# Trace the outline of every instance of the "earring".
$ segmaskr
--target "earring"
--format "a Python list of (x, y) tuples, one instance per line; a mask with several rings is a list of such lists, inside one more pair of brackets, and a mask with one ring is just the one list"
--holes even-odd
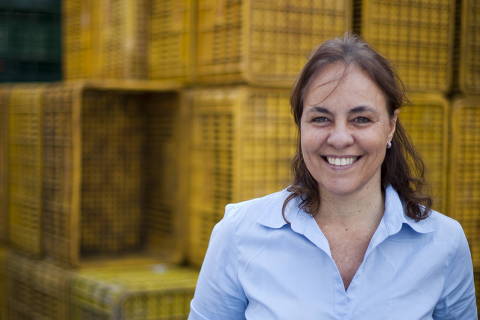
[(388, 141), (387, 144), (387, 149), (390, 149), (392, 145), (391, 141)]

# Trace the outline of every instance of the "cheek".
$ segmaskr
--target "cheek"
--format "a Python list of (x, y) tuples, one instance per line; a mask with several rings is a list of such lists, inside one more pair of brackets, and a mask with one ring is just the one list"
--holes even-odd
[(373, 156), (372, 160), (379, 165), (384, 161), (386, 153), (386, 144), (381, 141), (374, 147), (376, 148), (372, 148), (371, 153)]
[(360, 133), (362, 141), (371, 148), (380, 150), (386, 148), (387, 143), (390, 131), (388, 127), (383, 123), (378, 123), (377, 126), (372, 127), (370, 130), (367, 130)]
[(302, 128), (301, 133), (301, 138), (300, 140), (302, 152), (310, 152), (318, 149), (322, 142), (322, 138), (320, 132), (317, 130), (306, 129)]
[(371, 132), (363, 134), (357, 136), (357, 140), (363, 149), (373, 156), (375, 160), (383, 161), (384, 156), (385, 158), (387, 138), (383, 131), (377, 131), (375, 132)]

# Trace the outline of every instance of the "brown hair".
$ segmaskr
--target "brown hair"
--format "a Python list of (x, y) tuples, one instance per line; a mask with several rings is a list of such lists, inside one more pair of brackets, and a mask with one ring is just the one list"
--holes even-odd
[[(315, 50), (301, 72), (292, 91), (291, 100), (291, 108), (298, 131), (297, 152), (293, 160), (292, 167), (294, 177), (292, 185), (287, 189), (291, 193), (284, 202), (282, 212), (285, 219), (285, 209), (288, 202), (296, 197), (300, 197), (300, 208), (312, 215), (316, 214), (320, 207), (320, 200), (317, 182), (309, 172), (303, 159), (300, 142), (300, 129), (304, 97), (312, 79), (329, 65), (336, 62), (342, 62), (347, 66), (354, 63), (372, 79), (385, 95), (389, 114), (393, 117), (395, 110), (401, 107), (405, 100), (404, 88), (389, 62), (366, 43), (354, 35), (348, 33), (342, 38), (336, 38), (323, 43)], [(432, 202), (431, 197), (422, 193), (426, 183), (424, 176), (424, 164), (407, 135), (399, 120), (397, 120), (394, 135), (381, 167), (381, 186), (384, 193), (387, 185), (392, 185), (403, 202), (408, 216), (418, 221), (428, 217)]]

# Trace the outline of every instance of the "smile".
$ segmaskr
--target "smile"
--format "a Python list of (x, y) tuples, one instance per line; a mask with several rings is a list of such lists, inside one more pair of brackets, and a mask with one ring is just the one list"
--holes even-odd
[(351, 165), (355, 162), (361, 157), (359, 156), (337, 157), (331, 156), (330, 156), (323, 156), (322, 158), (327, 161), (330, 165), (333, 165), (339, 167), (346, 167)]

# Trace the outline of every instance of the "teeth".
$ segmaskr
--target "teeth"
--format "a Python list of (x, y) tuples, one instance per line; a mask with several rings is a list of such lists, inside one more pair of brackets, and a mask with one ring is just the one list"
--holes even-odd
[(338, 166), (343, 166), (350, 165), (358, 158), (356, 157), (345, 158), (331, 157), (327, 157), (327, 159), (329, 163), (330, 164)]

